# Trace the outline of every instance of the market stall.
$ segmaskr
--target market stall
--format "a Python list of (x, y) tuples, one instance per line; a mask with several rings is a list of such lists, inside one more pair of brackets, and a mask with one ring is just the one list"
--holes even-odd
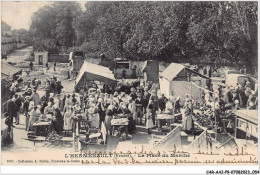
[[(205, 87), (207, 77), (196, 72), (192, 70), (181, 64), (173, 63), (171, 63), (159, 76), (160, 89), (161, 93), (165, 95), (165, 97), (170, 98), (171, 95), (175, 97), (180, 97), (180, 104), (182, 105), (184, 104), (184, 100), (187, 93), (190, 94), (192, 93), (193, 99), (197, 99), (201, 98), (200, 93), (201, 95), (201, 91), (197, 86), (201, 87)], [(200, 76), (196, 80), (193, 76), (193, 75)]]
[(114, 75), (110, 69), (109, 71), (109, 68), (95, 64), (91, 63), (85, 61), (81, 68), (77, 77), (75, 81), (75, 86), (80, 89), (80, 88), (84, 88), (87, 86), (88, 86), (95, 81), (98, 81), (108, 85), (115, 85), (117, 81), (114, 76)]
[(258, 138), (258, 110), (248, 110), (242, 109), (244, 110), (239, 110), (233, 111), (236, 117), (235, 134), (235, 138), (248, 139), (252, 138), (257, 140)]

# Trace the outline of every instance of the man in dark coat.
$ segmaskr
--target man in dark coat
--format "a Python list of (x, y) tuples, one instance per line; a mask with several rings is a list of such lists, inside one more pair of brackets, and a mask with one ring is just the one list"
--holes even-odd
[(17, 108), (15, 102), (15, 96), (12, 97), (12, 98), (7, 101), (7, 111), (6, 111), (8, 115), (8, 116), (12, 117), (12, 121), (13, 123), (13, 118), (15, 118), (17, 114)]
[(159, 107), (161, 111), (164, 111), (166, 107), (166, 100), (165, 102), (166, 98), (163, 93), (160, 98), (158, 100)]
[(148, 88), (145, 88), (143, 98), (143, 104), (144, 110), (144, 114), (146, 114), (146, 109), (148, 106), (149, 100), (151, 95), (148, 91)]
[(16, 125), (20, 124), (19, 123), (20, 113), (20, 109), (22, 105), (22, 101), (18, 95), (17, 94), (13, 95), (15, 96), (15, 100), (16, 110)]
[(31, 62), (29, 63), (30, 71), (34, 70), (33, 69), (33, 62)]

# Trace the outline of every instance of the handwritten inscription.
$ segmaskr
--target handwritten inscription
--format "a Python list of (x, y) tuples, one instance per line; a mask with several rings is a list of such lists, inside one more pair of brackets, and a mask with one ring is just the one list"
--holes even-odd
[(198, 165), (220, 165), (224, 164), (228, 165), (235, 164), (258, 164), (258, 159), (257, 154), (244, 149), (244, 148), (235, 149), (229, 152), (199, 151), (194, 153), (190, 153), (186, 151), (181, 151), (177, 150), (174, 146), (172, 151), (148, 151), (143, 149), (143, 148), (139, 151), (108, 151), (100, 152), (96, 151), (94, 152), (82, 150), (78, 153), (70, 153), (64, 154), (64, 157), (58, 157), (48, 159), (46, 158), (41, 158), (34, 160), (14, 160), (10, 159), (6, 160), (6, 164), (45, 164), (73, 164), (104, 165), (158, 165), (162, 164), (165, 165), (185, 165), (189, 164)]

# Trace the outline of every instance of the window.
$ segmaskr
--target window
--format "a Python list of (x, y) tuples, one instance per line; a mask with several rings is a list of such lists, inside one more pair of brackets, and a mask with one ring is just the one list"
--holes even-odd
[(129, 69), (129, 62), (117, 62), (116, 65), (117, 70), (119, 68), (125, 69)]
[(72, 54), (75, 56), (80, 56), (84, 57), (84, 56), (83, 52), (79, 51), (76, 51)]

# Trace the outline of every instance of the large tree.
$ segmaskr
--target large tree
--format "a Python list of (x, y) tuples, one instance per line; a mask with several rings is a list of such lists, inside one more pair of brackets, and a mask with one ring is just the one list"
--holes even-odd
[(33, 15), (30, 30), (32, 33), (34, 38), (34, 42), (35, 46), (44, 45), (51, 52), (57, 52), (63, 46), (70, 47), (74, 45), (76, 37), (75, 38), (74, 21), (81, 12), (81, 8), (77, 2), (54, 2), (41, 8)]

